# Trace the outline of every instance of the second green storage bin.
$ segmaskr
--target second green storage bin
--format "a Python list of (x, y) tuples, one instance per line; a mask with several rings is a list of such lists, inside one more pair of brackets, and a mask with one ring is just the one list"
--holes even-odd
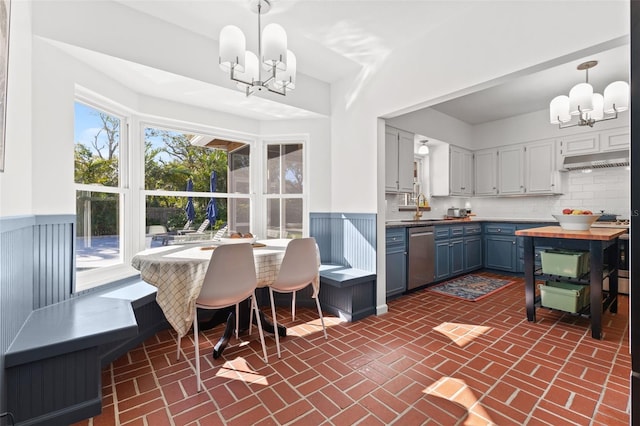
[(541, 306), (549, 308), (574, 313), (580, 312), (585, 307), (589, 305), (590, 301), (590, 286), (564, 282), (548, 281), (539, 285), (541, 300)]

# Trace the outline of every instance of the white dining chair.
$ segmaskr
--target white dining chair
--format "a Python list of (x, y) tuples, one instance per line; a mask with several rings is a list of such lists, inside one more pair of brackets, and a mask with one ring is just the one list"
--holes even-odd
[(257, 283), (252, 245), (248, 243), (237, 244), (221, 245), (213, 250), (209, 264), (200, 293), (195, 302), (194, 319), (193, 323), (196, 364), (197, 388), (199, 393), (202, 386), (200, 375), (200, 363), (197, 312), (197, 308), (204, 309), (220, 309), (235, 305), (236, 309), (236, 339), (238, 335), (238, 307), (240, 302), (251, 297), (251, 307), (255, 312), (258, 323), (258, 328), (265, 362), (268, 362), (266, 347), (255, 295), (255, 291)]
[[(294, 293), (312, 284), (319, 272), (318, 255), (318, 251), (315, 239), (311, 237), (292, 240), (287, 246), (284, 257), (276, 280), (269, 286), (270, 300), (273, 318), (274, 330), (277, 330), (277, 325), (276, 312), (273, 292), (286, 293)], [(319, 295), (314, 295), (318, 312), (321, 322), (325, 339), (328, 338), (319, 300)], [(279, 359), (281, 355), (279, 340), (279, 334), (275, 331), (276, 346)]]

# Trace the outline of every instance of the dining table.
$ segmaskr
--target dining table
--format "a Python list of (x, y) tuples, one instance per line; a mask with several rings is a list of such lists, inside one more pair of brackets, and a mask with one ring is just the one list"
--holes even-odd
[[(163, 312), (168, 322), (181, 338), (189, 332), (194, 320), (195, 303), (203, 284), (204, 279), (212, 254), (218, 246), (225, 243), (221, 241), (205, 241), (201, 242), (158, 247), (144, 250), (134, 255), (131, 262), (133, 267), (140, 271), (141, 279), (157, 288), (156, 301)], [(258, 288), (268, 287), (275, 281), (281, 266), (289, 239), (268, 239), (257, 240), (252, 244), (253, 250)], [(319, 289), (319, 274), (312, 283), (313, 287), (313, 297), (317, 297)]]

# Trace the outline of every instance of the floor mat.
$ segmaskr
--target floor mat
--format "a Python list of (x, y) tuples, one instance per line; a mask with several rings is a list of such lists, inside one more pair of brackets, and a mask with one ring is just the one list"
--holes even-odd
[(512, 280), (499, 279), (481, 275), (477, 275), (471, 274), (427, 288), (427, 290), (470, 301), (478, 301), (512, 284), (517, 282)]

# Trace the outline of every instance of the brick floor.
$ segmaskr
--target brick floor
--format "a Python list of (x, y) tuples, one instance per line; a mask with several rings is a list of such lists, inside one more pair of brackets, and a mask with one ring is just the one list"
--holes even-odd
[(273, 336), (266, 336), (270, 364), (264, 365), (257, 333), (233, 338), (220, 360), (211, 358), (212, 344), (222, 332), (222, 325), (202, 333), (208, 337), (201, 340), (203, 392), (196, 391), (192, 334), (182, 340), (183, 356), (175, 361), (176, 334), (166, 329), (105, 368), (103, 375), (103, 414), (76, 424), (84, 426), (128, 424), (132, 425), (303, 424), (345, 425), (432, 424), (629, 425), (629, 387), (630, 361), (628, 335), (628, 296), (619, 296), (619, 314), (604, 313), (602, 341), (591, 339), (588, 318), (537, 308), (537, 323), (526, 322), (523, 278), (498, 276), (518, 283), (477, 302), (463, 301), (422, 289), (389, 302), (389, 313), (348, 324), (327, 316), (329, 340), (316, 330), (305, 336), (305, 322), (317, 323), (317, 311), (298, 307), (296, 321), (292, 323), (289, 308), (278, 308), (278, 319), (291, 329), (291, 335), (281, 340), (282, 358), (278, 360)]

